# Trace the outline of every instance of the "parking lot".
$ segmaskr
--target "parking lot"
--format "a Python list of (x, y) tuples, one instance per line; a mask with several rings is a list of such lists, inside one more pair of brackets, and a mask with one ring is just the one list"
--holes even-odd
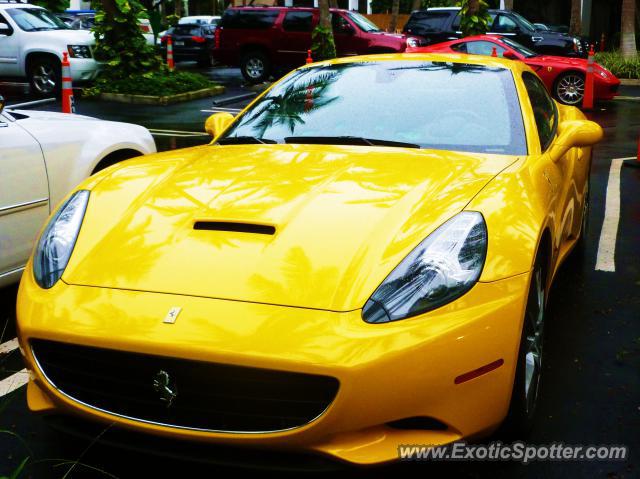
[[(630, 457), (624, 462), (540, 462), (524, 465), (514, 462), (473, 463), (403, 464), (348, 472), (357, 477), (385, 477), (391, 474), (414, 474), (420, 477), (450, 475), (472, 478), (535, 478), (594, 477), (610, 479), (640, 477), (640, 279), (640, 169), (621, 166), (618, 160), (635, 158), (640, 130), (640, 87), (622, 86), (620, 99), (598, 105), (589, 116), (604, 128), (606, 138), (595, 148), (591, 176), (591, 209), (584, 259), (573, 254), (562, 267), (551, 292), (545, 342), (546, 354), (540, 406), (529, 444), (615, 444), (628, 446)], [(237, 467), (256, 466), (289, 470), (319, 470), (318, 475), (327, 475), (334, 465), (307, 458), (289, 459), (276, 452), (230, 450), (208, 446), (187, 447), (184, 443), (153, 442), (146, 448), (141, 438), (108, 428), (91, 432), (89, 438), (75, 438), (51, 429), (42, 417), (28, 413), (24, 387), (12, 388), (23, 365), (15, 343), (15, 286), (0, 291), (0, 476), (9, 475), (29, 456), (25, 477), (188, 477), (206, 477), (233, 473)], [(209, 137), (203, 130), (204, 121), (211, 113), (223, 111), (235, 113), (249, 102), (252, 90), (244, 86), (237, 69), (211, 68), (203, 73), (226, 87), (224, 95), (162, 107), (114, 104), (79, 98), (76, 103), (77, 113), (106, 119), (140, 124), (150, 129), (160, 151), (208, 143)], [(32, 100), (23, 84), (0, 84), (9, 105)], [(603, 235), (606, 209), (618, 219), (618, 228)], [(59, 112), (58, 101), (36, 107)], [(126, 443), (127, 449), (113, 447), (112, 443)], [(617, 171), (620, 175), (619, 194), (616, 184)]]

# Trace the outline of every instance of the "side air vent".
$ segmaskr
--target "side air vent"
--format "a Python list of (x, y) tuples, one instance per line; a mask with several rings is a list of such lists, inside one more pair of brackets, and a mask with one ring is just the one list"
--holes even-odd
[(274, 226), (268, 225), (248, 223), (229, 222), (209, 221), (196, 221), (194, 225), (194, 230), (222, 231), (271, 235), (275, 234), (276, 230)]

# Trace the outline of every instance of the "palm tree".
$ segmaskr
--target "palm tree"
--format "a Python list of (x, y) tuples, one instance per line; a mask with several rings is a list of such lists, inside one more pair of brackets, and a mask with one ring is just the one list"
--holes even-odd
[(581, 16), (581, 0), (572, 0), (571, 5), (570, 31), (571, 35), (581, 35), (582, 31)]
[(392, 3), (391, 19), (388, 28), (388, 32), (395, 33), (397, 27), (397, 23), (399, 11), (399, 8), (400, 0), (393, 0)]
[(637, 55), (635, 32), (635, 18), (636, 0), (622, 0), (621, 29), (621, 53), (625, 59), (634, 59)]
[(330, 4), (330, 0), (319, 0), (319, 26), (323, 28), (331, 28), (331, 23)]

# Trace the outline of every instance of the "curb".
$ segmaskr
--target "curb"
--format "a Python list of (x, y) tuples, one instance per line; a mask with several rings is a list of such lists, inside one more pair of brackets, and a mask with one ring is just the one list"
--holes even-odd
[(640, 86), (640, 79), (620, 79), (621, 85), (626, 86)]
[(112, 93), (101, 93), (98, 97), (100, 100), (131, 104), (158, 105), (163, 106), (180, 102), (220, 95), (225, 91), (225, 86), (215, 86), (213, 87), (174, 95), (164, 96), (139, 95)]

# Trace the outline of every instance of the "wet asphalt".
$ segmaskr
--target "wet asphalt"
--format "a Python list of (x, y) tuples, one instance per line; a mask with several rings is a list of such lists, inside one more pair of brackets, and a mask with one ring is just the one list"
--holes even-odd
[[(591, 207), (586, 247), (583, 258), (573, 254), (559, 272), (550, 295), (545, 341), (545, 367), (539, 409), (534, 428), (528, 442), (532, 444), (613, 444), (629, 446), (629, 458), (622, 462), (536, 462), (526, 465), (510, 462), (411, 463), (361, 470), (340, 470), (330, 473), (360, 477), (386, 477), (397, 474), (425, 477), (450, 475), (468, 478), (552, 478), (581, 477), (614, 479), (640, 477), (640, 168), (623, 168), (621, 174), (621, 206), (616, 255), (616, 273), (595, 271), (595, 260), (604, 213), (607, 183), (611, 159), (636, 155), (640, 125), (640, 101), (626, 100), (601, 104), (590, 116), (605, 128), (605, 140), (595, 148), (591, 179)], [(283, 475), (288, 475), (285, 469), (321, 467), (313, 461), (267, 453), (248, 456), (238, 451), (182, 443), (153, 441), (138, 451), (109, 446), (112, 441), (134, 447), (142, 446), (146, 438), (109, 431), (98, 439), (76, 439), (51, 429), (43, 418), (29, 413), (25, 403), (25, 387), (0, 399), (0, 477), (10, 474), (24, 458), (30, 457), (21, 477), (52, 478), (66, 477), (79, 478), (118, 477), (209, 477), (239, 473), (238, 468), (218, 463), (261, 464), (262, 469), (249, 472), (262, 475), (265, 468), (275, 468)], [(78, 113), (113, 120), (133, 122), (158, 130), (201, 132), (204, 121), (213, 107), (211, 98), (165, 107), (110, 104), (79, 98), (77, 102)], [(0, 343), (15, 337), (14, 310), (16, 287), (0, 289)], [(205, 73), (227, 87), (226, 97), (248, 93), (237, 70), (212, 68)], [(160, 150), (206, 143), (207, 136), (163, 136), (155, 136)], [(18, 352), (0, 357), (0, 379), (23, 367)], [(12, 103), (30, 99), (23, 86), (0, 84), (0, 92)], [(640, 87), (622, 87), (621, 95), (640, 97)], [(245, 101), (225, 104), (224, 108), (241, 108)], [(54, 103), (42, 108), (54, 110), (60, 106)], [(324, 471), (313, 474), (318, 477), (330, 474)], [(191, 456), (185, 460), (173, 456)]]

